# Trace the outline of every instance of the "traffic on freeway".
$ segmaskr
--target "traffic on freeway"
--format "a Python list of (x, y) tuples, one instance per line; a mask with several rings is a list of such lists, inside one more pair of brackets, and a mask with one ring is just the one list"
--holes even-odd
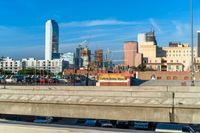
[(143, 133), (160, 132), (158, 133), (165, 132), (173, 132), (192, 133), (196, 133), (200, 131), (200, 125), (196, 124), (178, 124), (162, 123), (152, 122), (132, 121), (118, 121), (114, 120), (86, 119), (63, 118), (54, 117), (36, 116), (26, 116), (6, 115), (1, 115), (0, 124), (4, 123), (9, 124), (20, 124), (24, 126), (26, 125), (29, 126), (39, 126), (59, 128), (70, 128), (74, 129), (91, 130), (97, 132), (101, 131), (110, 132), (134, 132)]

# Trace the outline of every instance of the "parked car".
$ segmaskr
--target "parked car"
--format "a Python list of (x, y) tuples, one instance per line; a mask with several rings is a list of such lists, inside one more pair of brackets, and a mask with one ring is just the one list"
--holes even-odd
[(195, 132), (190, 126), (178, 124), (172, 124), (161, 123), (157, 124), (155, 131), (155, 132), (160, 133), (165, 133), (163, 132), (167, 133), (165, 132), (170, 133), (177, 133), (175, 132), (184, 133), (195, 133)]
[(113, 125), (110, 120), (97, 120), (96, 125), (96, 126), (101, 127), (109, 128), (113, 128)]
[(51, 79), (47, 79), (47, 82), (50, 84), (54, 84), (59, 83), (59, 80), (55, 78), (49, 78)]
[(53, 117), (49, 117), (41, 116), (37, 116), (35, 120), (32, 122), (39, 123), (49, 123), (53, 121)]
[(39, 80), (40, 85), (41, 84), (45, 84), (45, 78), (43, 77), (42, 76)]
[(134, 127), (136, 129), (149, 129), (149, 122), (134, 122), (133, 128)]
[(19, 83), (24, 83), (25, 81), (24, 76), (15, 76), (17, 80), (16, 82)]
[(116, 125), (117, 128), (121, 128), (128, 129), (129, 127), (129, 122), (127, 121), (118, 121), (117, 120)]
[(9, 76), (11, 77), (5, 79), (6, 83), (17, 83), (17, 78), (13, 76)]
[(86, 120), (84, 123), (85, 126), (96, 126), (96, 124), (97, 120), (89, 119), (90, 120)]
[(5, 83), (5, 77), (1, 76), (0, 79), (0, 83), (2, 83), (0, 84)]

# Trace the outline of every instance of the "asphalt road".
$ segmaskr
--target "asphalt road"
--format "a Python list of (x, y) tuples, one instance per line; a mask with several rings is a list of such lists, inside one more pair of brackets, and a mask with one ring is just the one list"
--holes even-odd
[(0, 132), (5, 133), (127, 133), (125, 132), (134, 133), (154, 133), (151, 131), (131, 130), (110, 128), (103, 128), (91, 127), (73, 126), (65, 125), (47, 124), (42, 124), (23, 122), (10, 121), (4, 120), (0, 120)]

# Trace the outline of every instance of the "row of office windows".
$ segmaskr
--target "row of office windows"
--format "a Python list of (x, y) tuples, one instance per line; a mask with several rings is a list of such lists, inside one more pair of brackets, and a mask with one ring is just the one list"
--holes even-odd
[[(176, 65), (176, 70), (180, 70), (182, 67), (180, 65)], [(170, 65), (168, 65), (168, 69), (171, 70), (174, 68)]]
[[(182, 70), (182, 66), (178, 65), (175, 66), (176, 70), (177, 71), (178, 71)], [(169, 71), (172, 70), (173, 70), (174, 67), (171, 65), (169, 65), (167, 66)], [(157, 70), (162, 70), (160, 68), (162, 67), (160, 65), (156, 65), (155, 68)], [(148, 65), (148, 68), (152, 69), (154, 67), (152, 65)]]
[(182, 61), (176, 60), (177, 61), (171, 60), (170, 59), (170, 63), (186, 63), (186, 61)]
[[(167, 50), (168, 53), (191, 53), (191, 50)], [(195, 49), (193, 52), (195, 53)]]
[[(192, 55), (190, 54), (181, 54), (183, 55), (179, 54), (166, 54), (167, 57), (184, 57), (182, 56), (187, 57)], [(196, 56), (196, 54), (193, 55)]]
[[(186, 61), (182, 61), (176, 60), (177, 61), (171, 60), (170, 59), (170, 63), (186, 63)], [(155, 60), (155, 62), (152, 62), (152, 60), (149, 60), (149, 63), (161, 63), (156, 61), (158, 60)], [(199, 59), (197, 62), (199, 63)]]

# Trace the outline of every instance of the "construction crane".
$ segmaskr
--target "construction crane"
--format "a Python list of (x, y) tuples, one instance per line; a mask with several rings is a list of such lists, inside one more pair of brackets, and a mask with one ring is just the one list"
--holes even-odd
[(80, 42), (78, 46), (80, 47), (78, 48), (88, 48), (89, 43), (87, 42), (89, 41), (85, 40), (81, 42)]

